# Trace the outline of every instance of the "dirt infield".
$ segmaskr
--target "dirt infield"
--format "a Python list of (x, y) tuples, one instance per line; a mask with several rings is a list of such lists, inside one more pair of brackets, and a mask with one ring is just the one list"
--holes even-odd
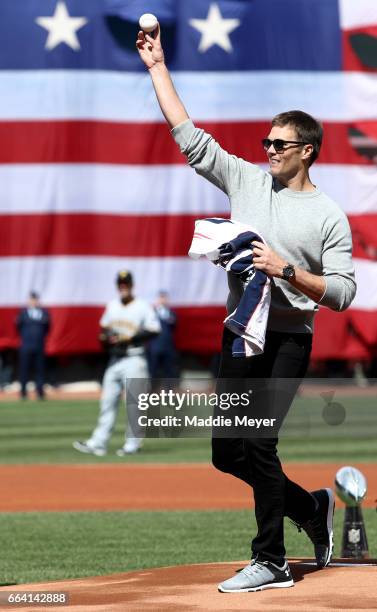
[[(27, 511), (155, 510), (189, 510), (242, 509), (250, 507), (250, 488), (240, 481), (205, 464), (144, 464), (122, 465), (116, 464), (90, 465), (0, 465), (0, 480), (3, 491), (10, 491), (11, 495), (0, 497), (0, 512)], [(335, 473), (342, 464), (302, 464), (287, 464), (285, 468), (288, 476), (306, 488), (312, 490), (326, 486), (333, 487)], [(368, 495), (363, 505), (367, 507), (375, 507), (377, 496), (377, 475), (376, 464), (356, 464), (366, 476), (368, 483)]]
[[(192, 612), (212, 610), (242, 610), (287, 612), (298, 610), (305, 612), (317, 612), (362, 610), (366, 612), (376, 610), (377, 584), (377, 563), (373, 562), (355, 564), (345, 560), (337, 560), (324, 570), (318, 571), (310, 560), (290, 560), (291, 571), (295, 582), (294, 588), (269, 590), (256, 593), (222, 594), (217, 591), (217, 584), (245, 565), (247, 561), (211, 564), (202, 564), (153, 569), (101, 577), (26, 585), (12, 587), (12, 591), (50, 591), (67, 592), (69, 596), (69, 606), (32, 607), (40, 612), (47, 609), (53, 612), (68, 610), (79, 612), (139, 612), (143, 611), (164, 612)], [(32, 608), (17, 605), (19, 612), (29, 612)], [(3, 591), (9, 591), (9, 587), (1, 587), (0, 600)], [(0, 609), (9, 610), (8, 606)]]

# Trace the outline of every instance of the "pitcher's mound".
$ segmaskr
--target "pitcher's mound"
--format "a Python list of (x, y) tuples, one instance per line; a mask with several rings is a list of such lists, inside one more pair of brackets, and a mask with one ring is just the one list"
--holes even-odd
[[(109, 576), (27, 585), (0, 588), (0, 600), (2, 591), (66, 591), (69, 595), (69, 606), (47, 606), (50, 611), (73, 610), (77, 612), (134, 612), (138, 611), (173, 612), (220, 610), (286, 611), (323, 612), (331, 610), (351, 610), (375, 611), (377, 592), (377, 561), (354, 562), (347, 560), (336, 560), (326, 569), (318, 571), (311, 559), (293, 559), (290, 563), (295, 584), (293, 588), (267, 590), (254, 593), (222, 594), (217, 591), (217, 584), (245, 566), (247, 562), (236, 562), (179, 566), (131, 572)], [(31, 608), (18, 605), (16, 610), (25, 612)]]

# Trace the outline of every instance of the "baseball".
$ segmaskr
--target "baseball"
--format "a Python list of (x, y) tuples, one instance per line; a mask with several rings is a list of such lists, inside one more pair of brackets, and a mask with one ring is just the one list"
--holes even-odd
[(140, 27), (143, 31), (148, 33), (151, 32), (157, 27), (158, 21), (155, 15), (149, 13), (145, 13), (147, 14), (144, 14), (140, 17), (139, 22)]

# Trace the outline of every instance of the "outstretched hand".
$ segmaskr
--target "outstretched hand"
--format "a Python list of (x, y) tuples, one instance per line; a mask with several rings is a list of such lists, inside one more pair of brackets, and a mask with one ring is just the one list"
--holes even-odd
[(136, 44), (140, 57), (148, 69), (152, 68), (155, 64), (164, 62), (164, 53), (161, 44), (160, 26), (159, 23), (154, 31), (154, 37), (153, 37), (141, 30), (138, 33)]

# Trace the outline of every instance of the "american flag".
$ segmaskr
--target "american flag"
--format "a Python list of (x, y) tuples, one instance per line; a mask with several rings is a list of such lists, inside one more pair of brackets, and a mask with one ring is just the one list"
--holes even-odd
[(160, 288), (168, 291), (179, 316), (177, 340), (180, 349), (207, 353), (218, 350), (227, 291), (225, 274), (204, 262), (192, 262), (187, 256), (195, 219), (229, 214), (227, 197), (189, 168), (172, 139), (158, 107), (149, 77), (134, 48), (139, 16), (146, 11), (157, 15), (161, 24), (167, 63), (190, 116), (231, 152), (262, 165), (267, 161), (259, 140), (268, 134), (270, 118), (281, 111), (300, 108), (324, 122), (325, 136), (321, 157), (312, 170), (312, 181), (339, 203), (348, 215), (353, 231), (358, 292), (351, 309), (341, 314), (322, 308), (317, 316), (314, 358), (365, 358), (376, 350), (377, 338), (377, 0), (157, 0), (2, 0), (0, 7), (0, 295), (0, 347), (17, 346), (14, 319), (30, 290), (38, 291), (53, 317), (48, 349), (51, 354), (97, 351), (98, 321), (105, 303), (115, 295), (115, 275), (121, 267), (134, 272), (137, 294), (152, 301)]

